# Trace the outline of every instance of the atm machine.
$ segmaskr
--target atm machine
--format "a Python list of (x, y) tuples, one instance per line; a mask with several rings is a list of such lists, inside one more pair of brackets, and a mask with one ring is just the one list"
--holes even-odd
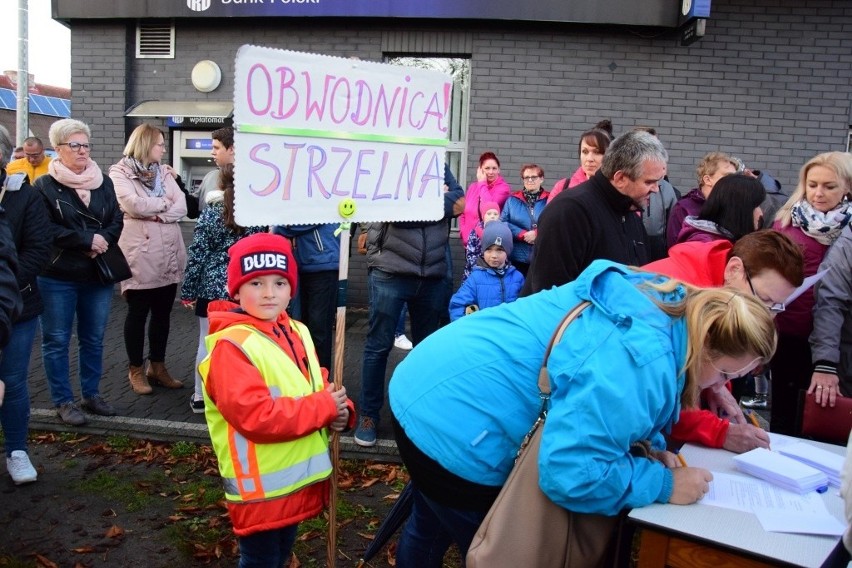
[(211, 131), (185, 130), (171, 130), (172, 162), (184, 181), (187, 189), (192, 195), (197, 195), (202, 181), (205, 175), (216, 167), (211, 155), (212, 143)]

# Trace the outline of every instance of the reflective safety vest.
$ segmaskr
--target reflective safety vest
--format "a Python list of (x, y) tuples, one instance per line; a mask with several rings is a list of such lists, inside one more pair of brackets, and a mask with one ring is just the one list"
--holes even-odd
[[(205, 412), (212, 443), (218, 460), (227, 501), (244, 502), (271, 499), (290, 494), (304, 487), (329, 477), (333, 469), (328, 450), (328, 433), (324, 428), (295, 440), (257, 444), (245, 438), (225, 420), (204, 388)], [(209, 374), (211, 354), (217, 341), (229, 341), (239, 348), (259, 371), (274, 398), (286, 397), (299, 398), (324, 389), (321, 372), (307, 327), (291, 319), (291, 325), (303, 341), (308, 356), (310, 383), (296, 364), (272, 339), (249, 325), (234, 325), (205, 338), (208, 354), (199, 366), (199, 372), (205, 383)]]

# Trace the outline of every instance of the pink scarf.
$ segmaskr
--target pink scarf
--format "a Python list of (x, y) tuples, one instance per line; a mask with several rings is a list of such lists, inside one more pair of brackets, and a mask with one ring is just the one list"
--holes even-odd
[(98, 166), (93, 160), (89, 160), (84, 171), (79, 174), (75, 173), (57, 159), (51, 161), (48, 167), (49, 174), (58, 182), (61, 184), (74, 189), (87, 208), (91, 199), (90, 192), (101, 187), (103, 183), (103, 176), (102, 172)]

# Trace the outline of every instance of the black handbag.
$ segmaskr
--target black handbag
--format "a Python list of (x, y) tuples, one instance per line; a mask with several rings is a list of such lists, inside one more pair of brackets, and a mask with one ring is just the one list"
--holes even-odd
[(100, 281), (104, 284), (113, 284), (131, 278), (132, 274), (130, 267), (120, 247), (117, 244), (110, 247), (103, 253), (96, 256), (95, 261), (97, 268)]

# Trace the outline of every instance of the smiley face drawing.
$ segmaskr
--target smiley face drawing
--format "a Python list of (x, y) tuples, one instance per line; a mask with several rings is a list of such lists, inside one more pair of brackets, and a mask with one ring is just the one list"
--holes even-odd
[(340, 202), (338, 206), (338, 210), (341, 216), (345, 218), (348, 218), (355, 214), (356, 209), (356, 205), (354, 199), (350, 198), (345, 198)]

